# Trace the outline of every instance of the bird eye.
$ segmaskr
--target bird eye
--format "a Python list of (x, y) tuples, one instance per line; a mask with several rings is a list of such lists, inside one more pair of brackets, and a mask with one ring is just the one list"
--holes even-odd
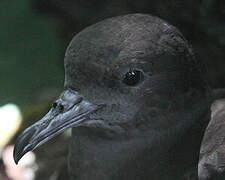
[(142, 74), (141, 71), (136, 70), (132, 69), (131, 69), (124, 75), (123, 82), (123, 83), (128, 84), (126, 85), (132, 86), (136, 85), (141, 79), (142, 78)]

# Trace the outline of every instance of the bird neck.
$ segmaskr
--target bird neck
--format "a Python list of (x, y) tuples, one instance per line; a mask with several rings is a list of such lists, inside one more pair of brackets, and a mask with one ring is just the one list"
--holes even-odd
[(204, 100), (199, 102), (177, 116), (181, 120), (172, 129), (164, 132), (152, 131), (141, 132), (139, 131), (135, 132), (135, 130), (130, 134), (133, 134), (110, 139), (105, 137), (103, 132), (83, 127), (73, 129), (73, 137), (71, 143), (71, 149), (69, 155), (69, 169), (72, 179), (73, 180), (97, 180), (101, 179), (108, 180), (143, 180), (151, 178), (151, 180), (186, 180), (185, 175), (190, 173), (192, 171), (197, 175), (197, 167), (200, 147), (205, 127), (207, 126), (210, 116), (209, 105)]

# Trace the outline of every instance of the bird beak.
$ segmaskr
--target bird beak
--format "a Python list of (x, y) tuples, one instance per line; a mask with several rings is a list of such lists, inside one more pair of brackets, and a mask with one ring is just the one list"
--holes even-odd
[(14, 154), (13, 154), (16, 165), (26, 152), (33, 150), (49, 140), (69, 128), (74, 127), (80, 126), (87, 119), (88, 115), (94, 112), (99, 109), (99, 106), (91, 103), (87, 101), (83, 100), (82, 96), (75, 91), (69, 89), (65, 90), (55, 102), (52, 107), (46, 115), (40, 120), (23, 131), (16, 141), (14, 149)]

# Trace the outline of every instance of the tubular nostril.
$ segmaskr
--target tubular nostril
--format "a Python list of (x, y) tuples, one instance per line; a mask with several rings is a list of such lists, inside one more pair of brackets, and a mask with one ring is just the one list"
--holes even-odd
[(53, 108), (56, 108), (57, 107), (57, 103), (55, 101), (52, 105)]
[(60, 112), (62, 112), (64, 109), (64, 107), (61, 103), (58, 107)]
[[(52, 108), (57, 110), (61, 113), (62, 112), (64, 111), (64, 106), (61, 104), (57, 104), (59, 103), (55, 102), (52, 104)], [(58, 109), (56, 109), (56, 108), (57, 108)]]

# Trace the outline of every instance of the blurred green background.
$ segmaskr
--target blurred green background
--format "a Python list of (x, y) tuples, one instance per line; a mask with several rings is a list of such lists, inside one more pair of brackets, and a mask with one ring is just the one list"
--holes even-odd
[(212, 87), (224, 87), (225, 78), (224, 74), (225, 56), (225, 3), (221, 0), (186, 0), (182, 1), (176, 0), (167, 1), (159, 0), (144, 0), (140, 1), (128, 0), (116, 0), (112, 1), (102, 0), (81, 0), (22, 0), (18, 1), (8, 0), (2, 0), (0, 3), (0, 20), (1, 24), (0, 33), (0, 80), (1, 84), (0, 93), (0, 105), (10, 102), (17, 104), (22, 108), (33, 103), (34, 99), (53, 93), (57, 94), (63, 87), (64, 74), (63, 71), (63, 58), (66, 47), (72, 37), (83, 28), (105, 18), (123, 14), (141, 12), (156, 15), (168, 21), (179, 28), (193, 45), (198, 57), (204, 61), (208, 70), (206, 75)]
[(63, 59), (62, 59), (65, 48), (62, 41), (59, 36), (59, 24), (56, 18), (47, 17), (47, 16), (39, 14), (33, 10), (30, 5), (31, 2), (27, 0), (14, 1), (14, 0), (0, 1), (0, 20), (1, 24), (0, 33), (0, 80), (1, 84), (0, 93), (0, 104), (10, 103), (8, 102), (14, 103), (22, 107), (29, 105), (33, 102), (32, 98), (38, 97), (40, 92), (55, 88), (61, 88), (62, 90), (64, 77), (63, 70)]
[[(192, 45), (198, 58), (204, 62), (207, 70), (204, 74), (208, 80), (211, 88), (225, 88), (225, 0), (172, 0), (168, 1), (162, 0), (74, 0), (0, 0), (0, 106), (9, 103), (17, 104), (22, 111), (23, 122), (17, 134), (26, 127), (40, 118), (48, 109), (54, 98), (59, 95), (63, 88), (64, 78), (63, 57), (67, 46), (73, 36), (84, 28), (106, 18), (131, 13), (146, 13), (161, 17), (169, 22), (179, 28)], [(60, 136), (35, 151), (37, 156), (39, 168), (36, 179), (46, 180), (58, 173), (57, 180), (62, 179), (66, 179), (66, 162), (68, 138)], [(16, 136), (8, 143), (13, 143)], [(58, 157), (57, 162), (54, 157)]]

